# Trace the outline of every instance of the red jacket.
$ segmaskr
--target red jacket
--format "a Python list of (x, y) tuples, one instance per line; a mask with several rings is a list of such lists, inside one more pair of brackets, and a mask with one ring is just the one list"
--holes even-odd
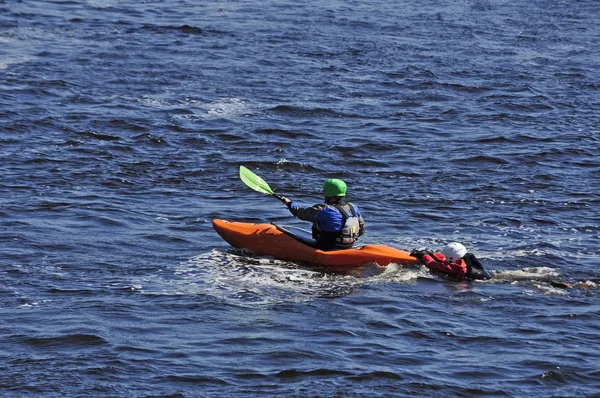
[(445, 257), (445, 256), (438, 252), (437, 252), (432, 255), (426, 254), (423, 256), (422, 261), (428, 268), (432, 270), (442, 272), (451, 275), (453, 275), (460, 279), (464, 279), (468, 269), (466, 262), (462, 259), (458, 260), (454, 262), (449, 262)]

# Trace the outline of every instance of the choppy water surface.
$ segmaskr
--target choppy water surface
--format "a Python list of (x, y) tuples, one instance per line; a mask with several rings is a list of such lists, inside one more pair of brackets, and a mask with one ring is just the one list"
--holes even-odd
[[(172, 397), (245, 396), (335, 397), (450, 396), (598, 396), (600, 389), (599, 296), (600, 178), (600, 32), (597, 26), (599, 2), (485, 1), (438, 2), (148, 1), (4, 1), (0, 1), (0, 386), (1, 396)], [(323, 180), (337, 176), (348, 182), (350, 199), (361, 206), (368, 228), (362, 243), (382, 243), (405, 249), (441, 246), (449, 240), (459, 240), (480, 257), (495, 276), (490, 282), (457, 283), (419, 268), (362, 266), (341, 273), (264, 258), (231, 249), (211, 228), (211, 219), (280, 222), (302, 226), (274, 199), (247, 189), (237, 177), (240, 163), (255, 171), (280, 192), (308, 205), (318, 201)]]

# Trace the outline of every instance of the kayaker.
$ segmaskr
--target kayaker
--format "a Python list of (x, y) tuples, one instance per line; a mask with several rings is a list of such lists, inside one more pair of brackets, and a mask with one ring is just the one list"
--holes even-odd
[(359, 209), (356, 205), (344, 201), (347, 189), (346, 184), (341, 179), (329, 179), (324, 183), (323, 192), (325, 200), (325, 204), (318, 204), (305, 208), (285, 197), (281, 198), (292, 214), (299, 219), (312, 222), (312, 235), (322, 250), (335, 250), (351, 248), (358, 237), (364, 234), (365, 230), (364, 222)]
[(418, 258), (431, 270), (441, 272), (450, 275), (455, 276), (459, 279), (491, 279), (491, 276), (473, 253), (469, 253), (463, 244), (456, 242), (451, 242), (443, 248), (441, 252), (434, 252), (424, 249), (420, 250), (416, 249), (411, 252), (411, 256)]

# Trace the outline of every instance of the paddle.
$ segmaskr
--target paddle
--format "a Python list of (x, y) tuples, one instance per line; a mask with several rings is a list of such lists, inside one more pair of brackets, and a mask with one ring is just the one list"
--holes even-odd
[(269, 194), (275, 197), (281, 201), (285, 203), (285, 202), (282, 196), (275, 193), (263, 179), (245, 167), (240, 165), (240, 177), (243, 182), (249, 187), (254, 190), (259, 192)]

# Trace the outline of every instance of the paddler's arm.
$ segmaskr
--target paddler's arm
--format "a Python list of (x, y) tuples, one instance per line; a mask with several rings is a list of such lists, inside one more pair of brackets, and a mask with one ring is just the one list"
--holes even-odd
[(296, 203), (291, 201), (286, 197), (282, 197), (282, 201), (288, 208), (290, 212), (293, 216), (305, 221), (309, 221), (313, 222), (315, 220), (316, 216), (322, 208), (322, 205), (315, 205), (311, 207), (305, 208), (302, 207)]
[(467, 263), (469, 271), (467, 277), (474, 279), (491, 279), (492, 277), (489, 272), (488, 272), (480, 261), (476, 258), (474, 254), (468, 252), (463, 258), (466, 263)]
[(353, 205), (355, 211), (358, 216), (359, 222), (359, 230), (358, 235), (359, 237), (363, 235), (365, 232), (365, 223), (361, 213), (360, 212), (359, 208), (355, 205)]
[(359, 229), (358, 236), (362, 236), (365, 232), (365, 223), (361, 215), (359, 218)]

